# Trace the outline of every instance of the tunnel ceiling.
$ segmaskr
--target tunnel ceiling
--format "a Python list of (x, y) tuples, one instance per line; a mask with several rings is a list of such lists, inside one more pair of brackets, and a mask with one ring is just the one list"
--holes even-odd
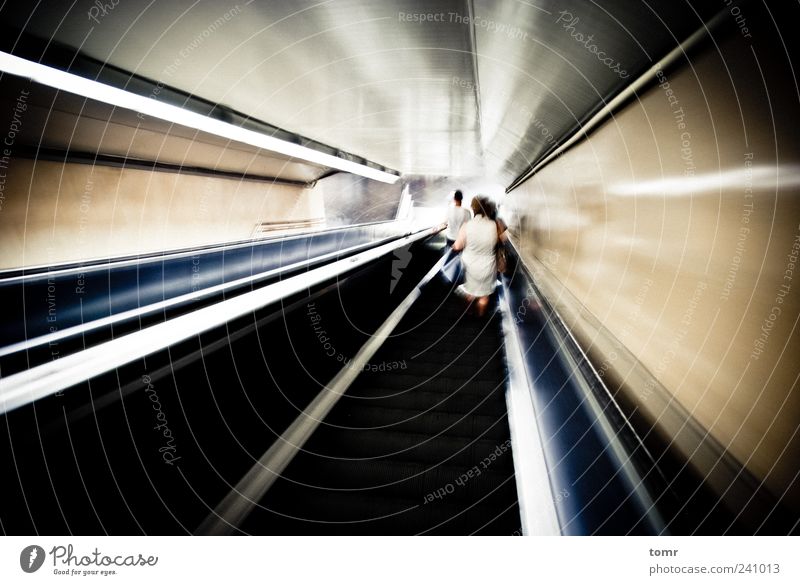
[(274, 0), (229, 0), (150, 2), (129, 0), (106, 4), (82, 0), (69, 4), (56, 0), (3, 6), (1, 19), (19, 30), (75, 48), (86, 55), (315, 140), (364, 157), (407, 174), (462, 176), (488, 175), (507, 185), (589, 117), (598, 107), (697, 28), (720, 6), (703, 3), (705, 12), (684, 2), (497, 0), (452, 1)]

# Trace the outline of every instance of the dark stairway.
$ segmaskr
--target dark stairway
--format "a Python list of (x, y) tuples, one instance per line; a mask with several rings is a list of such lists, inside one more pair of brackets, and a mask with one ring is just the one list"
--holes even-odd
[(504, 363), (499, 313), (481, 320), (466, 314), (464, 302), (451, 292), (451, 285), (438, 276), (431, 281), (387, 341), (370, 362), (370, 370), (361, 374), (242, 526), (246, 534), (514, 534), (521, 528), (505, 403), (506, 372)]

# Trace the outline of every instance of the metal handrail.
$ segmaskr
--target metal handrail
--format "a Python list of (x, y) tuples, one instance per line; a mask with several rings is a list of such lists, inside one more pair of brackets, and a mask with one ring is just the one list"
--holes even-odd
[(240, 526), (319, 426), (326, 416), (399, 323), (407, 311), (420, 295), (422, 287), (438, 273), (448, 257), (444, 255), (430, 270), (355, 355), (320, 392), (212, 511), (194, 533), (200, 535), (212, 535), (231, 534)]
[(214, 243), (200, 246), (150, 252), (139, 255), (128, 254), (104, 258), (95, 258), (81, 262), (71, 261), (46, 265), (38, 265), (21, 268), (0, 269), (0, 285), (17, 280), (27, 280), (45, 275), (49, 276), (76, 273), (85, 273), (96, 270), (106, 270), (131, 265), (140, 264), (149, 260), (163, 261), (196, 255), (264, 245), (278, 241), (286, 241), (340, 231), (345, 232), (352, 229), (384, 224), (401, 223), (394, 219), (311, 230), (305, 232), (254, 238), (224, 243)]
[[(176, 296), (97, 319), (11, 344), (0, 348), (0, 357), (39, 347), (133, 319), (140, 318), (237, 289), (247, 285), (254, 285), (260, 282), (299, 270), (306, 267), (335, 258), (339, 258), (376, 247), (377, 243), (360, 244), (290, 264), (237, 279)], [(379, 240), (395, 239), (396, 236)]]
[(426, 238), (440, 230), (434, 228), (407, 235), (399, 239), (265, 286), (258, 289), (191, 312), (61, 358), (0, 379), (0, 414), (10, 411), (141, 358), (255, 311), (270, 304), (351, 271), (369, 263), (413, 242)]

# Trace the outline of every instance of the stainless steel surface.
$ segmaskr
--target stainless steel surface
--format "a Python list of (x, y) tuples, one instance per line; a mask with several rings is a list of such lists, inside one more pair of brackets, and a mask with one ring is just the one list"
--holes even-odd
[(395, 219), (404, 185), (399, 181), (393, 185), (367, 179), (346, 173), (337, 173), (317, 181), (314, 187), (314, 192), (320, 195), (324, 201), (326, 222), (329, 227)]
[(475, 0), (476, 33), (481, 111), (482, 141), (488, 174), (500, 176), (508, 184), (582, 124), (592, 112), (612, 95), (635, 79), (637, 73), (648, 67), (701, 24), (701, 20), (681, 3), (607, 2), (602, 3), (579, 1), (498, 2), (491, 0)]
[[(655, 7), (635, 2), (538, 2), (443, 0), (435, 2), (334, 0), (329, 2), (256, 0), (245, 4), (226, 1), (121, 2), (105, 13), (89, 19), (94, 2), (83, 0), (69, 6), (55, 0), (46, 0), (34, 6), (19, 4), (2, 8), (4, 21), (43, 38), (61, 42), (101, 61), (232, 108), (269, 123), (365, 157), (409, 174), (496, 175), (507, 184), (580, 122), (613, 91), (625, 85), (630, 74), (649, 65), (700, 24), (694, 10), (676, 3), (662, 3)], [(608, 62), (599, 61), (599, 51)]]
[(635, 98), (637, 94), (656, 82), (660, 71), (670, 68), (683, 60), (684, 56), (708, 39), (712, 30), (730, 17), (727, 10), (723, 9), (711, 19), (702, 25), (686, 39), (629, 83), (611, 99), (606, 101), (591, 117), (580, 125), (579, 129), (553, 149), (549, 149), (544, 157), (540, 157), (531, 167), (528, 171), (517, 177), (513, 183), (507, 187), (507, 191), (511, 191), (523, 183), (541, 169), (581, 140), (622, 107), (628, 101)]
[[(503, 211), (529, 264), (546, 267), (539, 274), (553, 304), (573, 305), (563, 313), (604, 374), (616, 380), (641, 412), (672, 433), (677, 445), (722, 495), (729, 493), (708, 450), (696, 453), (669, 406), (674, 401), (696, 421), (695, 438), (705, 432), (779, 498), (800, 511), (797, 463), (800, 458), (798, 378), (800, 300), (796, 268), (800, 217), (800, 139), (797, 131), (798, 87), (792, 59), (798, 50), (791, 27), (798, 17), (797, 3), (743, 3), (746, 28), (730, 12), (724, 33), (715, 33), (685, 64), (662, 73), (657, 85), (633, 95), (625, 107), (503, 199)], [(440, 207), (452, 188), (487, 183), (508, 185), (568, 138), (641, 73), (661, 59), (725, 5), (718, 2), (614, 2), (534, 0), (362, 1), (125, 1), (92, 17), (93, 0), (3, 4), (2, 23), (69, 47), (108, 64), (402, 171), (408, 178), (425, 176), (416, 200)], [(319, 218), (324, 206), (319, 194), (273, 187), (266, 195), (249, 183), (238, 185), (232, 201), (230, 184), (181, 181), (155, 173), (146, 180), (102, 169), (93, 178), (80, 171), (11, 157), (16, 173), (6, 178), (1, 219), (4, 267), (58, 261), (61, 254), (114, 254), (241, 239), (258, 220)], [(124, 114), (90, 105), (81, 119), (74, 117), (83, 104), (66, 96), (32, 109), (17, 146), (43, 138), (46, 145), (158, 156), (170, 161), (188, 160), (228, 168), (305, 179), (315, 172), (303, 166), (281, 167), (281, 161), (159, 125), (134, 134)], [(397, 193), (388, 189), (363, 206), (369, 192), (347, 197), (354, 185), (333, 176), (319, 184), (335, 185), (330, 214), (343, 223), (390, 207)], [(10, 119), (18, 88), (2, 79), (3, 108)], [(89, 184), (96, 185), (89, 215), (81, 207)], [(614, 350), (619, 343), (636, 361), (623, 361)], [(14, 37), (0, 43), (16, 50)], [(146, 206), (149, 191), (160, 198)]]
[[(796, 131), (798, 93), (791, 76), (785, 45), (794, 41), (780, 38), (767, 14), (758, 21), (753, 10), (749, 14), (753, 41), (743, 36), (732, 21), (685, 66), (659, 73), (659, 81), (589, 136), (509, 194), (512, 228), (521, 244), (523, 256), (543, 269), (537, 274), (551, 301), (562, 307), (577, 335), (592, 353), (606, 379), (613, 379), (640, 413), (646, 413), (654, 429), (662, 428), (723, 497), (735, 500), (741, 496), (714, 449), (695, 449), (706, 433), (783, 502), (800, 510), (800, 489), (796, 481), (800, 454), (798, 376), (800, 298), (796, 293), (798, 249), (800, 245), (800, 140)], [(670, 405), (675, 402), (696, 420), (699, 431), (687, 429)], [(614, 349), (622, 345), (639, 361), (631, 363)], [(746, 496), (733, 505), (746, 504)]]

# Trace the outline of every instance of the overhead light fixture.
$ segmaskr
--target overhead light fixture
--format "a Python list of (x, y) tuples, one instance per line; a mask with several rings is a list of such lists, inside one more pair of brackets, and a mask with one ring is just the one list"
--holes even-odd
[(28, 78), (35, 82), (114, 106), (131, 110), (163, 120), (257, 147), (266, 150), (319, 165), (347, 172), (393, 185), (399, 179), (397, 175), (321, 152), (310, 148), (202, 115), (182, 108), (82, 77), (0, 51), (0, 71), (16, 76)]

